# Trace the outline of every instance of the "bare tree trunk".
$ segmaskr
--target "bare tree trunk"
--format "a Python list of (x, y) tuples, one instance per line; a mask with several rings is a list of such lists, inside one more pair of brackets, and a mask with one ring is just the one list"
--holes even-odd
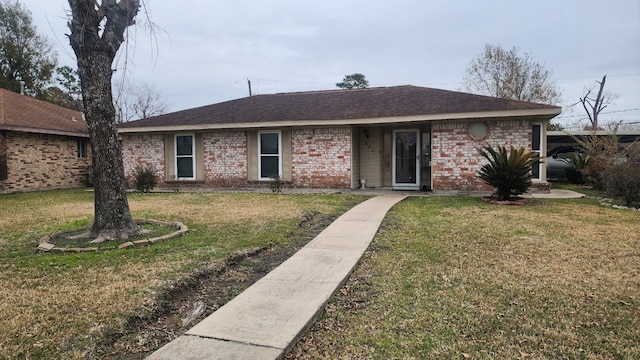
[[(111, 61), (103, 56), (95, 56), (92, 62), (90, 73), (81, 75), (83, 87), (83, 96), (85, 100), (85, 112), (89, 130), (92, 147), (95, 197), (94, 202), (95, 218), (92, 228), (92, 233), (96, 236), (101, 235), (107, 239), (116, 238), (122, 238), (139, 231), (139, 227), (133, 222), (127, 200), (121, 149), (118, 137), (115, 119), (115, 109), (112, 102), (111, 81)], [(110, 76), (99, 76), (106, 73)]]
[(589, 98), (590, 92), (589, 90), (582, 99), (581, 97), (579, 102), (581, 102), (588, 116), (591, 123), (592, 130), (595, 131), (599, 130), (598, 114), (605, 108), (606, 108), (608, 104), (605, 100), (603, 95), (603, 91), (605, 84), (606, 79), (606, 75), (604, 75), (601, 82), (596, 81), (599, 85), (599, 90), (597, 95), (595, 99)]
[(71, 30), (70, 43), (76, 53), (86, 119), (92, 147), (95, 197), (94, 202), (95, 218), (91, 231), (92, 235), (104, 240), (128, 237), (140, 233), (140, 228), (132, 219), (127, 199), (121, 148), (119, 144), (111, 85), (113, 60), (124, 39), (124, 31), (128, 26), (133, 25), (139, 6), (139, 0), (103, 0), (100, 5), (94, 0), (69, 0), (72, 16), (69, 26)]

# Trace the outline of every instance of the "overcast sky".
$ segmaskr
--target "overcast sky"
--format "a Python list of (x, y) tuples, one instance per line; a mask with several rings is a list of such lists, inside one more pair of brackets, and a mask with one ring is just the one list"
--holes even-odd
[[(152, 38), (142, 12), (137, 25), (131, 29), (127, 66), (121, 60), (117, 66), (116, 79), (125, 74), (130, 82), (150, 85), (159, 91), (172, 111), (210, 104), (248, 96), (248, 78), (254, 94), (334, 89), (345, 75), (358, 72), (365, 75), (371, 86), (413, 85), (462, 91), (462, 80), (467, 66), (473, 57), (481, 53), (486, 43), (498, 44), (506, 49), (517, 47), (553, 72), (553, 79), (561, 90), (563, 107), (575, 103), (588, 87), (597, 87), (596, 81), (607, 73), (606, 90), (619, 95), (615, 103), (604, 110), (603, 119), (640, 122), (640, 0), (541, 0), (535, 1), (459, 0), (437, 1), (411, 0), (219, 0), (161, 1), (145, 0), (144, 12), (161, 31)], [(68, 44), (66, 21), (67, 0), (22, 0), (32, 13), (38, 31), (55, 43), (61, 65), (76, 67), (73, 52)], [(565, 125), (585, 117), (580, 105), (564, 112), (560, 120)]]

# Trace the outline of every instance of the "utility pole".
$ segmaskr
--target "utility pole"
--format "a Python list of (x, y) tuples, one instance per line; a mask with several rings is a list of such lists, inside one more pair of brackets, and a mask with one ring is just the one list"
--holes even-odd
[(252, 96), (251, 82), (250, 79), (247, 78), (249, 92), (249, 96)]

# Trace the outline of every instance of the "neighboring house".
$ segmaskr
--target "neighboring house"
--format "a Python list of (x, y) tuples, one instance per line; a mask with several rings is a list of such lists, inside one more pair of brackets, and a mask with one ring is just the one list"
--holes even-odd
[(0, 88), (0, 193), (87, 186), (87, 171), (90, 165), (90, 149), (86, 124), (83, 120), (81, 113)]
[[(161, 186), (242, 187), (267, 186), (275, 175), (279, 176), (285, 186), (300, 188), (331, 188), (354, 189), (360, 187), (406, 190), (466, 191), (487, 190), (486, 185), (476, 177), (476, 171), (485, 162), (476, 149), (485, 145), (513, 145), (546, 154), (546, 122), (562, 112), (559, 107), (414, 86), (398, 86), (353, 90), (337, 90), (259, 95), (134, 121), (119, 125), (126, 176), (130, 182), (136, 165), (151, 165), (158, 171)], [(534, 184), (544, 190), (548, 189), (544, 165), (534, 169)]]

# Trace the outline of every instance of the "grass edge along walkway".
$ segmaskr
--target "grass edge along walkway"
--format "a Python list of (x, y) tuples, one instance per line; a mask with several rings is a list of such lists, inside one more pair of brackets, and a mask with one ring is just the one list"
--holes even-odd
[(173, 360), (186, 359), (277, 359), (282, 357), (320, 313), (331, 297), (344, 283), (373, 238), (388, 210), (406, 196), (397, 194), (376, 196), (356, 206), (341, 216), (306, 246), (277, 268), (183, 335), (152, 354), (148, 359), (153, 360), (169, 359)]

